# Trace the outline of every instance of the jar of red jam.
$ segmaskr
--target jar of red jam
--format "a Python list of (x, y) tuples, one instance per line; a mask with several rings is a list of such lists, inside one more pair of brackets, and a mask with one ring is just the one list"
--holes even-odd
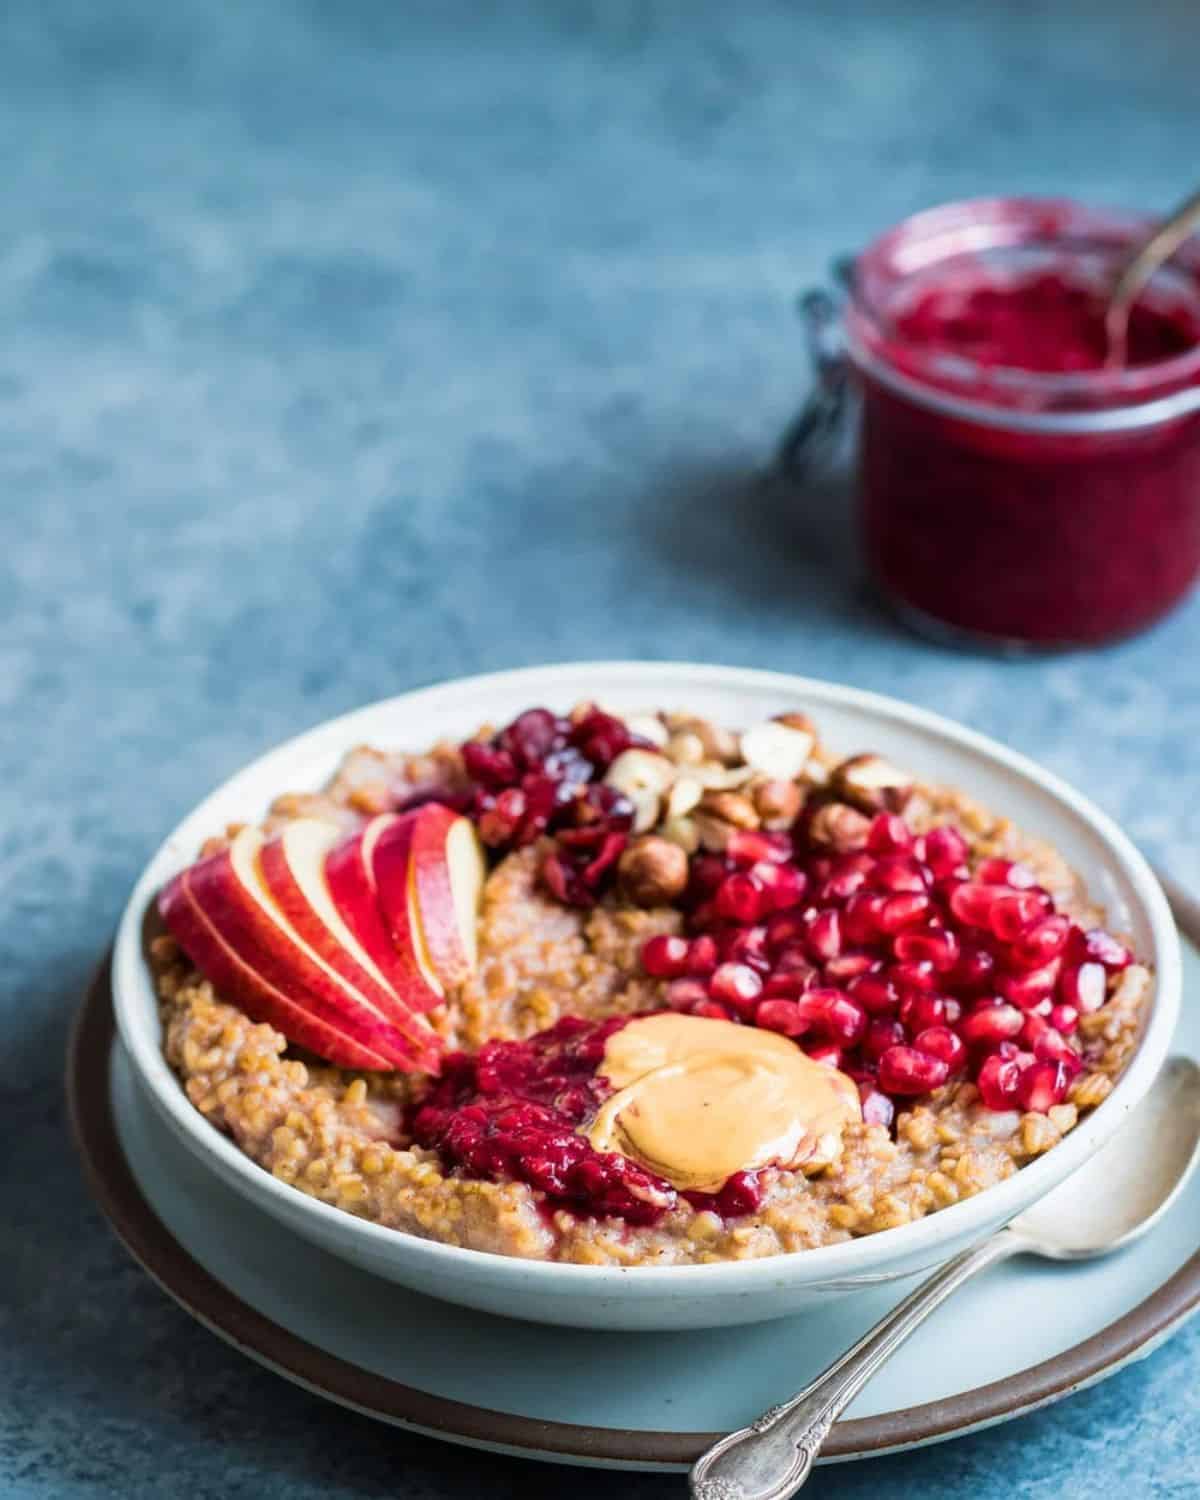
[(1153, 279), (1132, 314), (1125, 363), (1106, 368), (1105, 299), (1122, 258), (1151, 227), (1149, 221), (1057, 200), (995, 199), (954, 204), (917, 215), (879, 238), (854, 262), (845, 314), (845, 353), (861, 399), (859, 502), (865, 553), (878, 583), (901, 613), (919, 628), (1007, 647), (1058, 648), (1096, 643), (1137, 632), (1183, 598), (1200, 570), (1200, 245), (1187, 247)]

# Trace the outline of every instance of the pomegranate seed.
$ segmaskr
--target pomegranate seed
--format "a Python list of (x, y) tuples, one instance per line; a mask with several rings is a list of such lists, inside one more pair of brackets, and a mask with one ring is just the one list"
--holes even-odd
[(969, 850), (965, 839), (957, 830), (949, 826), (943, 825), (930, 830), (925, 836), (923, 858), (936, 879), (944, 879), (955, 874), (965, 866)]
[(732, 1021), (737, 1021), (736, 1011), (730, 1006), (710, 998), (707, 998), (695, 1006), (691, 1013), (696, 1016), (712, 1019)]
[(873, 819), (867, 838), (867, 849), (874, 854), (906, 853), (911, 847), (913, 835), (902, 818), (894, 814), (880, 813)]
[(947, 1018), (947, 1004), (944, 998), (936, 995), (921, 993), (907, 995), (901, 1003), (899, 1014), (901, 1021), (914, 1033), (933, 1027), (945, 1025)]
[(923, 893), (901, 893), (887, 897), (881, 910), (878, 921), (879, 931), (884, 934), (892, 934), (923, 920), (932, 908), (929, 897)]
[(790, 944), (800, 943), (807, 934), (808, 926), (804, 913), (796, 911), (787, 911), (774, 914), (767, 921), (767, 940), (770, 951), (775, 952)]
[(876, 1088), (866, 1084), (860, 1084), (859, 1089), (864, 1123), (890, 1128), (895, 1114), (895, 1108), (891, 1100)]
[(806, 964), (803, 969), (785, 973), (775, 972), (768, 976), (765, 982), (763, 991), (764, 997), (794, 999), (807, 992), (819, 977), (817, 971)]
[(931, 882), (927, 870), (911, 858), (900, 856), (892, 856), (878, 860), (871, 877), (873, 886), (878, 890), (895, 894), (904, 893), (925, 894)]
[(763, 989), (763, 978), (747, 964), (728, 962), (720, 965), (709, 980), (708, 990), (711, 997), (740, 1009), (758, 999)]
[(712, 972), (719, 960), (719, 952), (716, 940), (710, 934), (702, 934), (691, 939), (688, 946), (687, 970), (689, 974), (702, 976)]
[(974, 879), (988, 885), (1006, 885), (1014, 889), (1031, 889), (1037, 885), (1035, 873), (1025, 864), (1000, 858), (989, 858), (981, 861), (975, 870)]
[(832, 907), (817, 911), (809, 924), (807, 934), (809, 950), (818, 961), (825, 961), (837, 957), (840, 952), (842, 940), (841, 919), (837, 910)]
[(1020, 1042), (1027, 1048), (1034, 1050), (1037, 1039), (1050, 1028), (1050, 1024), (1047, 1017), (1034, 1013), (1026, 1013), (1019, 1037)]
[(793, 906), (803, 897), (807, 886), (807, 876), (794, 865), (760, 861), (751, 868), (751, 878), (757, 880), (764, 892), (763, 904), (771, 911), (780, 911)]
[(1017, 1090), (1017, 1100), (1024, 1109), (1043, 1113), (1065, 1099), (1070, 1082), (1069, 1070), (1063, 1064), (1049, 1061), (1039, 1061), (1026, 1068), (1020, 1075)]
[(823, 1008), (819, 1023), (823, 1031), (832, 1039), (846, 1046), (853, 1046), (861, 1039), (867, 1028), (867, 1015), (863, 1008), (842, 992), (835, 990), (812, 990), (805, 998), (805, 1002), (811, 1002), (819, 995), (823, 997)]
[(970, 1012), (960, 1021), (959, 1030), (962, 1037), (968, 1044), (986, 1046), (1015, 1038), (1022, 1029), (1024, 1018), (1020, 1010), (1013, 1006), (994, 1002), (986, 1002)]
[(1059, 992), (1064, 1002), (1073, 1006), (1083, 1014), (1093, 1013), (1104, 1005), (1107, 993), (1107, 972), (1099, 962), (1091, 961), (1064, 968), (1059, 983)]
[(961, 948), (959, 961), (954, 972), (954, 981), (957, 988), (972, 994), (977, 994), (994, 988), (995, 959), (987, 949), (965, 945)]
[[(634, 738), (622, 721), (599, 710), (593, 710), (571, 728), (570, 741), (598, 770), (605, 771), (620, 754), (634, 743)], [(644, 741), (644, 748), (651, 750), (657, 748)]]
[(938, 987), (939, 977), (932, 963), (927, 960), (903, 961), (892, 964), (888, 971), (888, 977), (902, 989), (910, 990), (933, 991)]
[(963, 1066), (967, 1058), (967, 1048), (959, 1036), (948, 1027), (936, 1025), (919, 1031), (915, 1036), (913, 1045), (919, 1050), (939, 1059), (946, 1063), (952, 1073)]
[(990, 930), (1001, 942), (1012, 943), (1045, 911), (1048, 900), (1040, 891), (1002, 891), (994, 898), (989, 915)]
[(946, 1061), (910, 1046), (896, 1045), (884, 1052), (879, 1061), (879, 1084), (889, 1094), (912, 1095), (925, 1093), (944, 1084), (949, 1076), (950, 1068)]
[(843, 984), (851, 980), (866, 974), (872, 970), (877, 961), (868, 954), (851, 952), (842, 954), (828, 961), (824, 966), (825, 974), (827, 978), (839, 984)]
[(793, 844), (789, 835), (758, 830), (734, 829), (725, 846), (725, 854), (736, 865), (748, 867), (761, 862), (783, 864), (792, 860)]
[(1016, 1107), (1021, 1076), (1021, 1067), (1016, 1057), (1007, 1057), (995, 1052), (986, 1058), (979, 1072), (977, 1082), (984, 1105), (991, 1110), (999, 1112), (1009, 1111)]
[(727, 871), (723, 860), (713, 855), (702, 855), (692, 860), (689, 879), (690, 894), (694, 900), (702, 900), (713, 895), (726, 877)]
[(767, 952), (767, 938), (765, 925), (747, 928), (734, 929), (728, 934), (723, 946), (723, 957), (736, 963), (748, 964), (764, 972), (771, 967)]
[(883, 911), (890, 900), (906, 898), (858, 892), (848, 900), (844, 915), (844, 926), (847, 939), (856, 945), (876, 941), (882, 934), (881, 921)]
[(809, 1047), (805, 1049), (811, 1060), (839, 1069), (842, 1062), (842, 1049), (834, 1044)]
[(799, 1008), (794, 1001), (781, 998), (772, 998), (761, 1000), (754, 1013), (755, 1025), (792, 1037), (800, 1036), (809, 1029), (810, 1023), (801, 1013)]
[(1010, 962), (1020, 968), (1036, 968), (1046, 964), (1061, 954), (1066, 945), (1071, 925), (1066, 917), (1059, 915), (1050, 915), (1037, 922), (1017, 938), (1010, 948), (1008, 956)]
[(692, 1012), (698, 1005), (707, 1001), (709, 997), (706, 985), (697, 978), (680, 978), (671, 982), (666, 991), (665, 997), (667, 1005), (674, 1010), (682, 1012)]
[(1061, 1033), (1068, 1034), (1078, 1029), (1079, 1011), (1072, 1005), (1060, 1003), (1053, 1006), (1050, 1015), (1051, 1024)]
[(1122, 970), (1132, 962), (1133, 956), (1127, 948), (1109, 933), (1101, 929), (1093, 929), (1084, 934), (1084, 949), (1087, 958), (1102, 964), (1110, 973)]
[(641, 949), (642, 967), (648, 975), (658, 978), (676, 978), (688, 973), (690, 945), (685, 938), (662, 934), (649, 938)]
[(865, 1057), (876, 1061), (893, 1046), (905, 1044), (908, 1040), (908, 1034), (905, 1027), (898, 1021), (875, 1016), (869, 1023), (862, 1045), (862, 1050)]
[(799, 945), (789, 945), (773, 957), (774, 973), (808, 973), (813, 975), (817, 972), (810, 960), (807, 948)]
[(929, 932), (906, 932), (896, 937), (893, 943), (893, 951), (898, 959), (905, 962), (930, 962), (938, 971), (947, 972), (955, 967), (959, 956), (959, 943), (954, 933), (948, 930)]
[(736, 872), (727, 876), (718, 889), (715, 897), (716, 909), (721, 916), (739, 923), (753, 923), (764, 914), (767, 903), (763, 888), (755, 876), (744, 872)]
[(896, 1011), (900, 998), (896, 985), (877, 974), (869, 974), (851, 982), (848, 987), (854, 999), (868, 1011), (873, 1014), (881, 1014)]
[(1047, 1026), (1035, 1040), (1032, 1047), (1035, 1058), (1042, 1062), (1057, 1062), (1065, 1067), (1072, 1076), (1082, 1070), (1083, 1064), (1082, 1059), (1077, 1051), (1071, 1047), (1064, 1036), (1051, 1026)]
[(831, 902), (845, 901), (863, 887), (867, 880), (867, 872), (860, 868), (853, 867), (837, 870), (824, 882), (820, 890), (820, 899)]
[(992, 909), (997, 899), (997, 892), (993, 887), (983, 884), (968, 882), (955, 886), (949, 897), (950, 910), (958, 920), (969, 927), (989, 928)]
[(1049, 964), (1039, 969), (1016, 975), (1003, 975), (998, 978), (996, 987), (1003, 998), (1023, 1009), (1030, 1009), (1052, 996), (1058, 981), (1062, 961), (1055, 959)]

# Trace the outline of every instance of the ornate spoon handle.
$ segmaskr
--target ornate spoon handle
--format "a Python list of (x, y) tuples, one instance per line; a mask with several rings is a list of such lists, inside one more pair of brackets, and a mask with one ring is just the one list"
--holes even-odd
[(751, 1425), (724, 1438), (704, 1453), (691, 1470), (690, 1484), (693, 1500), (785, 1500), (804, 1484), (835, 1421), (873, 1375), (941, 1303), (962, 1284), (987, 1267), (1027, 1248), (1025, 1240), (1006, 1228), (958, 1256), (934, 1273), (819, 1377), (790, 1400), (767, 1411)]

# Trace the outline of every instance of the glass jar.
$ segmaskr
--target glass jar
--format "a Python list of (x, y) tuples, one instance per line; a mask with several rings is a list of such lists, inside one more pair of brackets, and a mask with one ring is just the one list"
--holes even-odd
[(845, 350), (861, 400), (858, 500), (868, 564), (888, 598), (917, 627), (1006, 647), (1057, 648), (1097, 643), (1139, 631), (1179, 602), (1200, 572), (1200, 246), (1189, 246), (1153, 279), (1139, 303), (1124, 367), (1104, 368), (1103, 301), (1123, 255), (1150, 228), (1149, 221), (1057, 200), (995, 199), (954, 204), (917, 215), (876, 240), (854, 263), (844, 320)]

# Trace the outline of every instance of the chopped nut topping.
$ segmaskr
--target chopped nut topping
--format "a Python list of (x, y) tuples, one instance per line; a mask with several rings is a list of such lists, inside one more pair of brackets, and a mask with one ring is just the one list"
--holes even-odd
[(676, 844), (663, 837), (649, 836), (634, 841), (623, 852), (618, 864), (618, 876), (622, 890), (637, 906), (648, 907), (667, 905), (678, 898), (686, 887), (688, 879), (688, 855)]
[(744, 759), (755, 771), (772, 779), (793, 780), (802, 774), (815, 746), (815, 738), (812, 733), (777, 721), (769, 721), (756, 726), (742, 735), (741, 748)]
[(831, 786), (840, 797), (866, 812), (874, 813), (882, 811), (901, 812), (913, 793), (913, 777), (909, 773), (894, 766), (879, 755), (867, 753), (845, 760), (834, 769), (831, 776)]
[(734, 791), (710, 791), (705, 793), (700, 803), (700, 811), (740, 828), (753, 829), (760, 827), (760, 820), (753, 803), (748, 797)]
[(771, 830), (780, 830), (790, 828), (801, 810), (804, 800), (803, 789), (793, 780), (770, 780), (753, 785), (751, 792), (755, 808), (764, 827)]
[(848, 852), (863, 845), (870, 827), (870, 819), (855, 808), (841, 803), (828, 803), (818, 809), (813, 816), (808, 828), (809, 839), (816, 845), (840, 853)]

